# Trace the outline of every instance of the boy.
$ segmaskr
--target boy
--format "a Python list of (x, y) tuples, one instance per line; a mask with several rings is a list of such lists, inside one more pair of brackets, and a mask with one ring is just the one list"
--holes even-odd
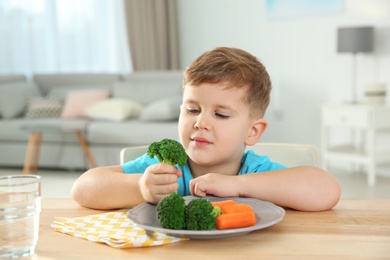
[(157, 203), (163, 197), (175, 191), (182, 195), (193, 195), (198, 196), (213, 195), (223, 197), (234, 196), (249, 197), (272, 202), (278, 205), (304, 211), (318, 211), (330, 209), (337, 204), (341, 191), (338, 182), (328, 173), (318, 168), (307, 166), (288, 168), (270, 161), (268, 157), (257, 155), (251, 151), (245, 151), (245, 147), (257, 143), (267, 127), (267, 121), (262, 118), (269, 103), (271, 83), (265, 68), (257, 58), (240, 49), (221, 47), (204, 53), (185, 70), (183, 81), (183, 97), (179, 121), (179, 138), (188, 155), (188, 163), (182, 168), (162, 163), (158, 163), (157, 159), (151, 159), (146, 155), (119, 166), (101, 167), (90, 169), (77, 179), (72, 189), (72, 198), (82, 206), (103, 209), (109, 209), (130, 207), (144, 202)]

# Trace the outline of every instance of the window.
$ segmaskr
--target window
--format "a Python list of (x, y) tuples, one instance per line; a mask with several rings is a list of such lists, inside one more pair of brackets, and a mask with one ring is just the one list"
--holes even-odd
[(130, 52), (128, 46), (123, 4), (122, 0), (1, 0), (0, 7), (0, 74), (61, 73), (90, 72), (127, 73), (132, 70)]

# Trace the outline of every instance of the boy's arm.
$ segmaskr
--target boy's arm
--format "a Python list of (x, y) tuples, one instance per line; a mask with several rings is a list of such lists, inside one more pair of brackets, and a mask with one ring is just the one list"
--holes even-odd
[(121, 166), (112, 166), (108, 167), (101, 167), (93, 168), (87, 171), (78, 178), (73, 185), (71, 193), (72, 198), (82, 206), (91, 208), (102, 209), (110, 209), (131, 207), (139, 204), (145, 202), (139, 188), (138, 184), (142, 174), (124, 174)]
[(339, 201), (341, 193), (341, 189), (336, 179), (331, 175), (322, 169), (308, 166), (302, 166), (269, 172), (265, 172), (257, 174), (247, 174), (240, 178), (242, 196), (248, 197), (261, 198), (263, 200), (270, 201), (278, 205), (304, 211), (318, 211), (327, 210), (335, 206)]
[(329, 209), (335, 206), (339, 200), (341, 193), (340, 187), (336, 179), (328, 173), (318, 168), (307, 166), (301, 166), (285, 169), (259, 173), (254, 173), (235, 176), (226, 176), (218, 174), (208, 174), (197, 178), (191, 181), (191, 192), (196, 195), (201, 196), (208, 194), (212, 194), (216, 196), (237, 196), (254, 198), (271, 202), (280, 206), (291, 208), (304, 211), (320, 211)]

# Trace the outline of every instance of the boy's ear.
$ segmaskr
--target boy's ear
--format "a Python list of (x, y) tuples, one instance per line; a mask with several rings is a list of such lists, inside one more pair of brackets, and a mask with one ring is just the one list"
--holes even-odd
[(251, 128), (250, 127), (249, 131), (245, 144), (249, 146), (256, 144), (265, 131), (268, 125), (268, 124), (267, 120), (263, 119), (256, 119), (254, 120), (253, 120)]

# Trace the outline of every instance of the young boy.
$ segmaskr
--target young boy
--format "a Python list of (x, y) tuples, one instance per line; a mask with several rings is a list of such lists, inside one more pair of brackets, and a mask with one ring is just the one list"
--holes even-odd
[(183, 97), (178, 127), (180, 141), (188, 155), (188, 162), (184, 167), (174, 166), (158, 162), (155, 158), (151, 159), (146, 155), (122, 165), (93, 168), (84, 173), (74, 184), (72, 191), (72, 198), (82, 206), (103, 209), (109, 209), (130, 207), (144, 202), (157, 203), (163, 197), (175, 191), (184, 196), (189, 195), (201, 196), (212, 195), (222, 197), (235, 196), (254, 198), (271, 202), (278, 205), (304, 211), (318, 211), (330, 209), (337, 204), (341, 191), (338, 182), (328, 173), (318, 168), (306, 166), (287, 168), (277, 163), (271, 162), (267, 156), (261, 156), (249, 151), (245, 151), (246, 147), (257, 143), (267, 127), (267, 122), (263, 117), (270, 100), (271, 82), (265, 68), (257, 58), (240, 49), (220, 47), (206, 52), (194, 61), (184, 72), (183, 85)]

